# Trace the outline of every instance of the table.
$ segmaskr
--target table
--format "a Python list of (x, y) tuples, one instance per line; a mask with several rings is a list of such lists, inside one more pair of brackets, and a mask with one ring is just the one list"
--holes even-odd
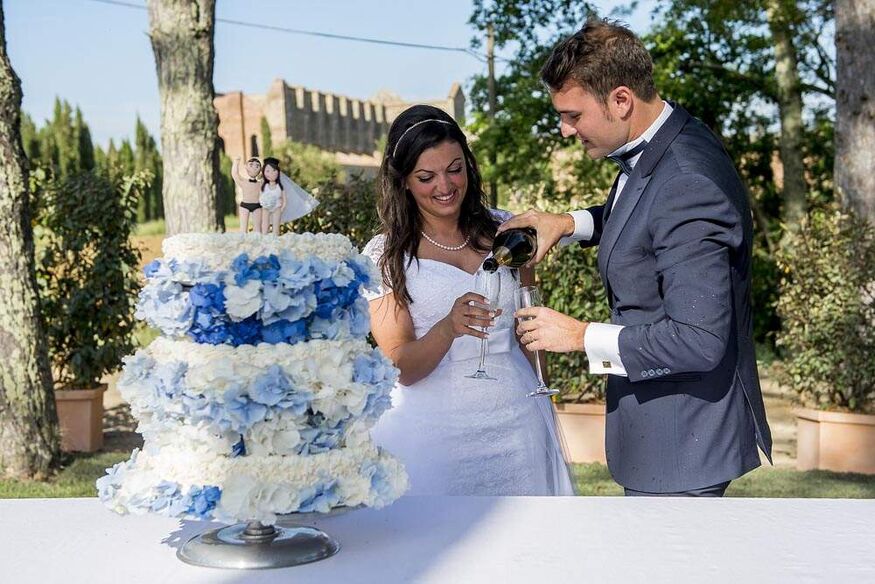
[(242, 572), (192, 567), (175, 558), (175, 549), (194, 534), (215, 524), (174, 520), (156, 516), (116, 516), (94, 499), (52, 499), (0, 500), (0, 582), (6, 583), (241, 583), (284, 582), (307, 583), (509, 583), (676, 583), (875, 582), (875, 500), (791, 499), (732, 499), (539, 497), (405, 497), (383, 510), (363, 509), (314, 522), (341, 542), (341, 553), (321, 562), (285, 569)]

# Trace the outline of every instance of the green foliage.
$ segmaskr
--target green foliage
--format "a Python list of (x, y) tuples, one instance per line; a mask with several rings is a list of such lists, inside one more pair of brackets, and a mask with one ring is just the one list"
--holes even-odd
[[(495, 29), (496, 49), (511, 48), (517, 52), (505, 65), (505, 70), (496, 80), (497, 106), (494, 121), (487, 116), (489, 98), (487, 77), (479, 76), (474, 78), (470, 95), (473, 111), (468, 129), (473, 135), (472, 148), (477, 158), (485, 183), (495, 180), (499, 189), (499, 200), (506, 200), (513, 192), (534, 187), (541, 190), (549, 197), (555, 188), (551, 165), (555, 152), (570, 145), (571, 141), (563, 141), (558, 132), (558, 117), (552, 107), (548, 93), (539, 81), (538, 72), (556, 41), (578, 28), (592, 10), (588, 3), (565, 0), (520, 1), (516, 0), (476, 0), (470, 21), (483, 37), (490, 22)], [(490, 164), (490, 155), (496, 153), (496, 165)], [(480, 45), (480, 37), (471, 44)]]
[(875, 280), (875, 229), (865, 221), (841, 211), (836, 205), (812, 211), (797, 233), (789, 233), (787, 244), (778, 256), (782, 275), (778, 310), (784, 325), (777, 342), (786, 351), (782, 381), (797, 391), (802, 402), (809, 407), (867, 412), (875, 411)]
[[(236, 187), (232, 177), (232, 161), (223, 150), (219, 149), (219, 163), (218, 192), (217, 210), (222, 215), (226, 217), (229, 215), (237, 216)], [(229, 229), (226, 223), (225, 230)]]
[(73, 109), (66, 101), (56, 100), (53, 118), (39, 129), (27, 115), (22, 116), (22, 138), (25, 152), (33, 170), (40, 169), (49, 177), (61, 181), (80, 173), (96, 170), (115, 182), (139, 172), (152, 177), (149, 183), (140, 194), (138, 205), (138, 221), (142, 222), (163, 218), (162, 184), (163, 180), (162, 160), (156, 142), (140, 119), (136, 119), (134, 145), (124, 139), (118, 149), (111, 139), (107, 151), (92, 145), (90, 131), (79, 108)]
[[(517, 51), (519, 57), (529, 60), (545, 46), (552, 46), (554, 40), (578, 29), (589, 15), (595, 12), (591, 3), (575, 0), (474, 0), (472, 14), (468, 22), (484, 35), (490, 23), (494, 28), (496, 49), (512, 45)], [(476, 47), (482, 46), (482, 38), (475, 38), (471, 44)]]
[[(583, 321), (610, 322), (610, 315), (607, 300), (598, 273), (595, 250), (582, 250), (575, 244), (554, 252), (546, 261), (539, 265), (538, 272), (540, 286), (544, 294), (545, 304), (558, 311)], [(570, 353), (548, 353), (547, 358), (551, 385), (561, 391), (559, 400), (570, 402), (605, 401), (605, 380), (603, 376), (595, 376), (588, 373), (588, 362), (583, 350)]]
[(280, 160), (280, 168), (303, 188), (310, 190), (327, 181), (339, 181), (344, 177), (341, 168), (332, 155), (314, 146), (299, 143), (288, 140), (277, 146), (273, 149), (274, 157)]
[(152, 180), (142, 194), (138, 209), (138, 222), (150, 221), (164, 217), (163, 200), (163, 162), (155, 140), (149, 133), (145, 125), (138, 116), (135, 125), (135, 136), (133, 156), (133, 172), (145, 172), (152, 176)]
[(293, 180), (319, 200), (319, 206), (311, 213), (291, 224), (284, 225), (281, 231), (339, 233), (347, 236), (360, 248), (376, 233), (379, 224), (376, 207), (376, 184), (374, 180), (355, 175), (346, 180), (340, 165), (336, 162), (333, 156), (313, 146), (287, 141), (274, 148), (274, 156), (280, 160), (280, 166)]
[(361, 248), (377, 233), (379, 226), (376, 204), (377, 185), (374, 180), (355, 175), (345, 182), (335, 179), (324, 180), (317, 186), (307, 186), (313, 196), (319, 200), (320, 204), (314, 211), (289, 225), (294, 232), (320, 232), (339, 233), (345, 235), (356, 245)]
[(98, 384), (103, 375), (118, 368), (122, 357), (132, 351), (132, 335), (135, 325), (133, 313), (139, 285), (136, 271), (140, 255), (131, 242), (131, 234), (136, 222), (137, 200), (148, 186), (150, 177), (142, 172), (116, 181), (98, 172), (76, 174), (61, 180), (49, 180), (35, 191), (39, 203), (36, 214), (37, 254), (37, 269), (42, 315), (46, 325), (50, 354), (56, 386), (64, 388), (92, 388)]
[[(575, 244), (554, 251), (538, 266), (537, 275), (547, 306), (583, 321), (605, 322), (610, 320), (609, 308), (598, 272), (595, 249), (584, 250)], [(530, 207), (556, 212), (588, 207), (604, 201), (613, 178), (614, 167), (590, 160), (579, 147), (573, 150), (558, 151), (550, 165), (551, 175), (555, 177), (553, 192), (535, 191), (528, 195), (519, 195), (511, 201), (511, 207), (518, 211)], [(560, 401), (583, 402), (604, 401), (605, 383), (604, 377), (589, 375), (585, 352), (579, 351), (571, 353), (548, 353), (547, 358), (551, 384), (562, 392), (559, 397)]]
[[(554, 187), (554, 178), (551, 171), (553, 153), (572, 144), (564, 141), (558, 133), (558, 118), (552, 107), (549, 95), (538, 81), (537, 72), (548, 51), (544, 48), (531, 59), (526, 61), (516, 60), (508, 65), (508, 73), (498, 78), (496, 84), (499, 105), (494, 119), (490, 119), (485, 113), (488, 109), (487, 80), (483, 77), (475, 78), (472, 88), (472, 104), (475, 109), (467, 128), (475, 136), (472, 145), (485, 182), (496, 181), (502, 200), (515, 190), (536, 186), (550, 192)], [(489, 154), (496, 151), (496, 164), (491, 164)]]
[(32, 164), (40, 159), (41, 143), (39, 133), (34, 122), (27, 113), (22, 112), (21, 117), (21, 131), (22, 143), (25, 155)]
[(260, 127), (262, 142), (262, 157), (269, 157), (274, 156), (273, 149), (271, 132), (269, 124), (266, 117), (262, 116), (260, 122)]
[(25, 152), (33, 168), (41, 168), (53, 177), (64, 178), (85, 171), (93, 170), (95, 163), (95, 153), (89, 129), (83, 118), (81, 111), (78, 107), (74, 110), (69, 103), (56, 98), (52, 118), (39, 130), (28, 116), (23, 116), (22, 125), (22, 136)]

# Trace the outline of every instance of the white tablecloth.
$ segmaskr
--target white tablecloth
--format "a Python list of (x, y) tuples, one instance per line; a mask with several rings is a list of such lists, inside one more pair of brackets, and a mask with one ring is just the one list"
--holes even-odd
[(340, 554), (313, 564), (276, 570), (230, 571), (187, 566), (175, 557), (176, 546), (211, 524), (179, 521), (155, 516), (120, 517), (103, 508), (96, 499), (0, 500), (0, 583), (118, 584), (211, 582), (380, 583), (410, 582), (502, 584), (513, 581), (533, 584), (609, 582), (613, 584), (670, 582), (731, 583), (875, 582), (875, 500), (734, 499), (405, 497), (384, 510), (359, 510), (315, 523), (342, 543)]

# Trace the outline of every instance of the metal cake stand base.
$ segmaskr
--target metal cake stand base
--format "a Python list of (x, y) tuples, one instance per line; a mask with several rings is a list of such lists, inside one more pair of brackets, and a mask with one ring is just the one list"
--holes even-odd
[(336, 554), (340, 548), (339, 543), (321, 530), (311, 527), (290, 525), (280, 526), (266, 526), (256, 521), (207, 531), (196, 536), (183, 545), (177, 552), (177, 556), (186, 563), (199, 566), (228, 569), (264, 569), (294, 566), (322, 560)]

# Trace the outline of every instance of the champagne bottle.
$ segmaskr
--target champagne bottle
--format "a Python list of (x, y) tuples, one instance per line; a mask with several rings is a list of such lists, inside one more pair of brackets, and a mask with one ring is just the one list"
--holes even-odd
[(528, 262), (535, 256), (537, 249), (537, 234), (535, 229), (531, 227), (509, 229), (497, 235), (494, 240), (492, 250), (492, 255), (483, 262), (483, 269), (488, 272), (494, 272), (501, 266), (513, 268), (520, 268)]

